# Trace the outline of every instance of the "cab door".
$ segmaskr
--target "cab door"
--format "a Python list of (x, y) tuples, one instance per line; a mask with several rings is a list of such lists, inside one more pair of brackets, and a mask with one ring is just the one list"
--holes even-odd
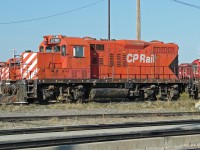
[(91, 54), (90, 52), (91, 58), (91, 78), (94, 79), (98, 79), (99, 77), (99, 55), (95, 48), (95, 44), (91, 44), (90, 47)]

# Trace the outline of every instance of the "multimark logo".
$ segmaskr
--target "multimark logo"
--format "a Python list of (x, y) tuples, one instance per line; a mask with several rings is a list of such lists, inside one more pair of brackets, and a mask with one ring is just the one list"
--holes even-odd
[(139, 61), (141, 63), (155, 63), (156, 55), (152, 54), (153, 55), (148, 56), (144, 54), (128, 54), (126, 58), (127, 62), (129, 63), (133, 63), (137, 61)]

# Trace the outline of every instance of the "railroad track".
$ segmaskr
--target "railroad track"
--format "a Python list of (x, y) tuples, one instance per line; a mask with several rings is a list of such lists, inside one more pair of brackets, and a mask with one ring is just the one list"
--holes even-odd
[(132, 122), (113, 124), (104, 124), (88, 125), (64, 126), (48, 127), (32, 128), (18, 129), (0, 130), (0, 136), (8, 135), (25, 134), (45, 133), (54, 132), (63, 132), (74, 131), (91, 130), (106, 129), (121, 128), (125, 128), (140, 127), (159, 126), (171, 125), (190, 124), (200, 124), (200, 120), (175, 120), (173, 121), (167, 121), (149, 122)]
[(57, 115), (35, 116), (26, 116), (4, 117), (0, 117), (0, 121), (6, 122), (11, 121), (26, 121), (43, 120), (48, 120), (53, 118), (62, 119), (80, 118), (100, 118), (104, 117), (111, 118), (121, 118), (138, 117), (163, 117), (180, 116), (193, 116), (200, 115), (200, 112), (173, 112), (161, 113), (157, 112), (159, 113), (124, 113), (100, 114), (91, 114), (73, 115)]
[[(49, 138), (38, 139), (34, 139), (34, 137), (32, 140), (28, 139), (22, 140), (18, 139), (15, 141), (12, 140), (7, 142), (0, 142), (0, 150), (2, 149), (6, 150), (7, 149), (13, 149), (32, 148), (45, 147), (61, 145), (76, 144), (86, 143), (99, 142), (110, 141), (123, 140), (130, 139), (149, 138), (156, 137), (177, 136), (190, 135), (199, 134), (200, 132), (200, 127), (196, 128), (197, 127), (191, 128), (186, 129), (178, 127), (174, 128), (169, 128), (165, 130), (161, 129), (146, 130), (140, 131), (126, 131), (124, 132), (120, 129), (122, 132), (104, 133), (104, 129), (110, 129), (123, 128), (123, 127), (127, 129), (128, 128), (150, 126), (165, 126), (172, 125), (183, 124), (183, 126), (190, 126), (193, 124), (199, 124), (200, 120), (184, 120), (180, 121), (170, 121), (154, 122), (134, 123), (119, 124), (105, 125), (99, 125), (75, 126), (70, 128), (66, 128), (69, 129), (66, 131), (74, 131), (75, 129), (75, 132), (79, 130), (81, 131), (86, 130), (86, 132), (86, 133), (90, 133), (87, 131), (88, 129), (92, 130), (97, 131), (102, 128), (102, 131), (101, 131), (96, 134), (89, 134), (71, 136), (63, 136), (53, 137), (49, 136)], [(47, 130), (42, 132), (54, 132), (55, 130), (54, 131), (50, 130)], [(63, 131), (63, 127), (59, 128), (56, 132), (61, 129)], [(30, 137), (32, 133), (28, 135)], [(63, 135), (67, 135), (66, 133)]]

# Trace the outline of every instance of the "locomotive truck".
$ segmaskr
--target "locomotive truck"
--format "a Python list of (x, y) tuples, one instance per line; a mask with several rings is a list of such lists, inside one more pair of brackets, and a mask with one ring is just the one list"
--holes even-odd
[(165, 43), (158, 41), (147, 42), (140, 40), (113, 40), (109, 41), (105, 39), (96, 40), (95, 38), (87, 37), (82, 38), (78, 37), (71, 37), (60, 35), (47, 35), (43, 40), (39, 46), (39, 52), (25, 51), (18, 57), (11, 58), (0, 66), (1, 73), (0, 90), (1, 96), (0, 101), (9, 103), (22, 102), (29, 102), (27, 103), (38, 102), (43, 103), (51, 101), (64, 102), (91, 101), (92, 100), (104, 98), (126, 98), (132, 100), (155, 100), (158, 98), (166, 100), (167, 99), (178, 99), (181, 92), (183, 92), (188, 84), (189, 83), (178, 76), (178, 45), (173, 43)]

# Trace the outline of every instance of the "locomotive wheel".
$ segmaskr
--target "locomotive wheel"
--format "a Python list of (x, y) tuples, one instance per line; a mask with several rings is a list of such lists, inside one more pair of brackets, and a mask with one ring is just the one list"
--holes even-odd
[(79, 99), (75, 102), (78, 103), (83, 103), (83, 100), (81, 99)]
[(72, 100), (68, 99), (66, 99), (61, 102), (67, 104), (68, 104), (72, 102)]
[(195, 91), (194, 92), (193, 99), (197, 100), (199, 96), (198, 95), (198, 90), (197, 90)]
[(144, 94), (146, 95), (145, 98), (146, 100), (155, 101), (157, 100), (156, 94), (154, 90), (149, 90)]
[(39, 103), (39, 104), (44, 105), (48, 105), (49, 103), (49, 101), (45, 100), (41, 100), (40, 98)]
[(35, 101), (35, 99), (31, 98), (33, 99), (27, 99), (28, 104), (33, 104)]
[(171, 89), (169, 93), (169, 97), (168, 95), (170, 101), (173, 100), (177, 100), (180, 96), (179, 97), (179, 92), (176, 90)]
[(50, 103), (48, 101), (43, 99), (43, 96), (41, 92), (38, 92), (38, 103), (42, 105), (46, 105)]
[(167, 101), (169, 99), (167, 94), (163, 93), (165, 94), (161, 93), (161, 96), (158, 98), (163, 101)]
[(129, 95), (131, 95), (127, 98), (131, 101), (136, 101), (134, 102), (144, 101), (145, 100), (144, 96), (145, 98), (144, 90), (142, 89), (138, 90), (136, 90), (130, 91)]

